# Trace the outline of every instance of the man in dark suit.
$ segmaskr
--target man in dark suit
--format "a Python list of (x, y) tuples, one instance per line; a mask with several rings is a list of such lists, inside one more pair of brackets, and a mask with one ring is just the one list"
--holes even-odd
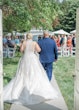
[(53, 62), (57, 60), (58, 57), (57, 48), (55, 41), (50, 38), (49, 39), (49, 34), (46, 30), (44, 33), (44, 36), (42, 40), (41, 38), (38, 42), (39, 45), (41, 49), (41, 52), (39, 54), (40, 62), (41, 62), (43, 66), (46, 71), (47, 75), (49, 79), (50, 82), (52, 78), (53, 64)]

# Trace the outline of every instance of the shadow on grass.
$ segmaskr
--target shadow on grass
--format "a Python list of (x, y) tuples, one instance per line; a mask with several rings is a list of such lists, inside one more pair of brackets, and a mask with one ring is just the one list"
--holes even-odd
[(12, 78), (5, 76), (4, 75), (4, 80), (7, 80), (7, 83), (8, 81), (9, 83)]
[(4, 110), (10, 110), (11, 106), (11, 104), (4, 103)]

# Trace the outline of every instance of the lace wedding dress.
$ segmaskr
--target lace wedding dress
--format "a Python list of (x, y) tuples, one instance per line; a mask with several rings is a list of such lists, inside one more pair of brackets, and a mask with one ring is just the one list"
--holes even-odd
[(35, 53), (35, 48), (33, 44), (33, 41), (32, 40), (28, 40), (27, 42), (25, 51), (19, 62), (16, 74), (14, 78), (9, 82), (9, 84), (4, 87), (4, 102), (14, 103), (19, 104), (28, 105), (32, 104), (36, 104), (49, 99), (53, 99), (58, 97), (58, 93), (57, 92), (52, 86), (49, 81), (45, 71), (42, 66), (39, 60), (39, 59)]

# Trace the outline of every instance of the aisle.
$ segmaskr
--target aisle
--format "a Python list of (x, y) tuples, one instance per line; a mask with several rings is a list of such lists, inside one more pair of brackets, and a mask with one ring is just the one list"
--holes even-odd
[(54, 76), (53, 77), (53, 78), (51, 82), (55, 89), (58, 91), (59, 95), (58, 99), (53, 100), (44, 102), (45, 103), (36, 104), (38, 105), (33, 105), (25, 107), (26, 106), (16, 105), (14, 104), (12, 105), (10, 110), (68, 110), (67, 106), (61, 93), (57, 83)]

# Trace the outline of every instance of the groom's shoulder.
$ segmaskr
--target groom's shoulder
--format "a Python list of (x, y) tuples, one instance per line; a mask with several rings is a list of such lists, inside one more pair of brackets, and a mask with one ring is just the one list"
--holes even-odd
[(45, 42), (49, 42), (53, 40), (49, 38), (43, 38), (41, 39), (37, 42), (42, 42), (40, 43)]
[(42, 42), (44, 39), (40, 39), (39, 41), (38, 39), (38, 43)]

